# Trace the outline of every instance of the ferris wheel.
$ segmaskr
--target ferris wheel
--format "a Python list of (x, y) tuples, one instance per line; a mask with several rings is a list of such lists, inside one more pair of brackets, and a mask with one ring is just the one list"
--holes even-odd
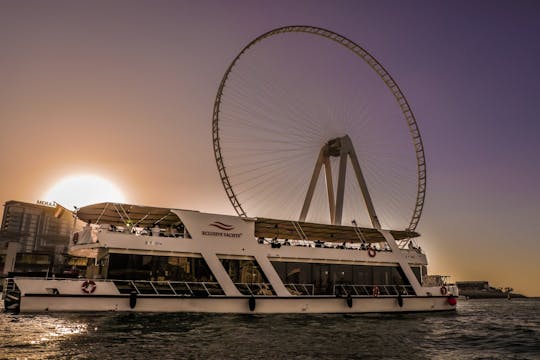
[(219, 174), (229, 200), (239, 216), (264, 217), (296, 221), (309, 221), (336, 224), (354, 224), (378, 228), (415, 230), (421, 217), (426, 191), (426, 166), (423, 143), (413, 112), (396, 82), (379, 62), (365, 49), (343, 36), (325, 29), (309, 26), (288, 26), (271, 30), (254, 39), (241, 50), (228, 67), (220, 83), (214, 106), (212, 128), (214, 153)]

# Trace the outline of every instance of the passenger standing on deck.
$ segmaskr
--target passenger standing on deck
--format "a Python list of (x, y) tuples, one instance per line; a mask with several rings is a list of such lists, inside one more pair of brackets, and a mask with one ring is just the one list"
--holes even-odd
[(157, 223), (155, 224), (154, 225), (152, 229), (152, 236), (159, 236), (160, 234), (160, 228), (158, 224)]

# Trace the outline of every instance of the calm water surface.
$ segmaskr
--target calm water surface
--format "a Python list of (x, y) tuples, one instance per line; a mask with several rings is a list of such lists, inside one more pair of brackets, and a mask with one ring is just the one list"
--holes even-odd
[(253, 359), (260, 358), (283, 359), (348, 359), (352, 358), (373, 359), (377, 358), (394, 359), (540, 359), (540, 299), (506, 300), (460, 300), (457, 313), (446, 314), (350, 315), (268, 315), (260, 316), (238, 315), (163, 314), (124, 314), (120, 313), (92, 314), (62, 314), (24, 315), (0, 314), (0, 359), (137, 359)]

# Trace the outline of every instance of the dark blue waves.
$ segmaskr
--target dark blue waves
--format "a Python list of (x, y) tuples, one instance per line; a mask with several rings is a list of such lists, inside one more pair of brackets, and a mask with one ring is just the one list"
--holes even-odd
[(383, 315), (379, 314), (361, 315), (276, 315), (254, 316), (187, 314), (66, 314), (20, 315), (0, 314), (0, 359), (215, 359), (395, 359), (540, 359), (540, 300), (535, 299), (460, 301), (457, 313)]

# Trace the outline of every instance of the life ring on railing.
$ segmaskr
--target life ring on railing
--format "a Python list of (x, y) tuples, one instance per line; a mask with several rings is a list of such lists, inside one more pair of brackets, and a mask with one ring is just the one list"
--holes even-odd
[(375, 257), (376, 255), (376, 251), (373, 247), (369, 247), (371, 248), (368, 248), (368, 255), (371, 257)]
[(372, 289), (372, 293), (374, 297), (378, 297), (380, 294), (380, 290), (378, 286), (376, 286)]
[(445, 296), (448, 292), (447, 288), (445, 288), (447, 287), (443, 285), (440, 289), (441, 295)]
[(87, 280), (85, 281), (84, 281), (81, 287), (81, 289), (84, 293), (89, 294), (93, 293), (96, 290), (97, 286), (95, 282), (91, 280)]

